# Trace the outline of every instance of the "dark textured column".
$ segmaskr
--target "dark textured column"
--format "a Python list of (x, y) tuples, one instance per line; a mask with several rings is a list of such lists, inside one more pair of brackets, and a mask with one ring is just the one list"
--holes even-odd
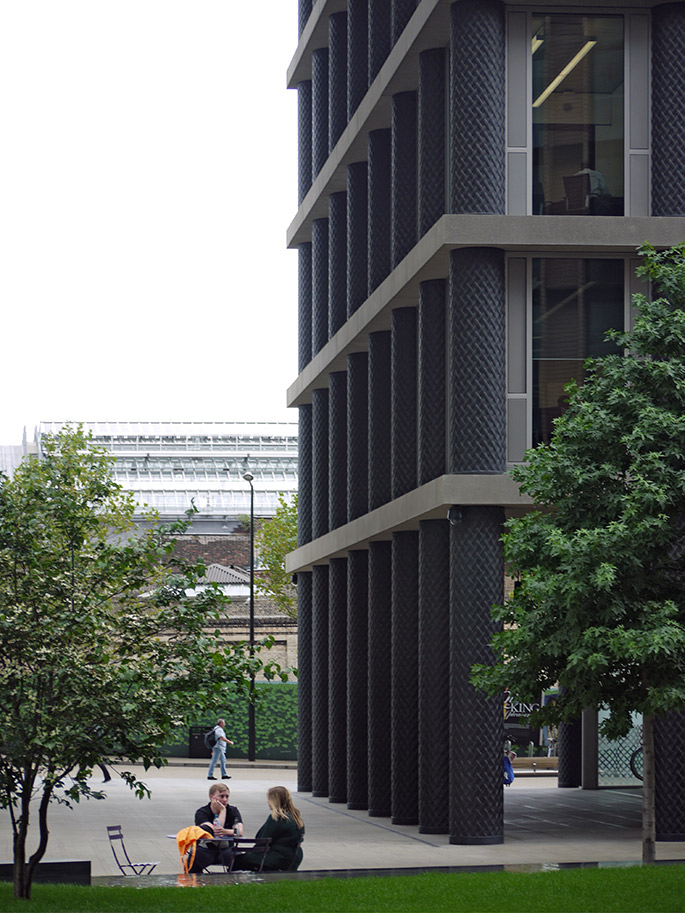
[(445, 309), (446, 281), (440, 279), (420, 282), (419, 301), (417, 318), (418, 366), (418, 421), (417, 432), (418, 468), (417, 473), (419, 486), (445, 473), (446, 439), (446, 379), (445, 336), (446, 326)]
[(321, 350), (328, 340), (329, 312), (328, 262), (329, 252), (329, 222), (327, 218), (313, 220), (312, 225), (312, 357)]
[(451, 213), (505, 213), (505, 29), (504, 6), (500, 0), (461, 0), (451, 5), (451, 46), (450, 139)]
[(328, 157), (329, 151), (328, 77), (329, 55), (328, 47), (315, 49), (312, 53), (312, 180), (315, 179)]
[(426, 520), (420, 522), (418, 583), (419, 601), (419, 641), (418, 730), (419, 762), (418, 786), (419, 832), (432, 834), (449, 833), (449, 774), (450, 766), (449, 745), (450, 665), (449, 544), (449, 525), (447, 520)]
[(663, 717), (656, 718), (654, 727), (655, 757), (655, 796), (656, 840), (663, 841), (685, 841), (685, 779), (683, 775), (682, 760), (685, 755), (685, 712), (673, 712)]
[(347, 558), (335, 558), (330, 561), (329, 576), (329, 802), (347, 802)]
[(392, 714), (391, 742), (392, 760), (391, 813), (392, 823), (398, 825), (410, 825), (418, 823), (418, 649), (418, 533), (414, 531), (394, 533), (392, 537), (392, 613), (391, 636), (392, 670), (391, 704)]
[(310, 571), (297, 574), (298, 670), (297, 680), (298, 706), (298, 741), (297, 788), (299, 792), (310, 792), (312, 788), (312, 575)]
[(343, 11), (332, 14), (329, 18), (329, 150), (333, 149), (347, 124), (347, 13)]
[(347, 316), (350, 317), (366, 300), (368, 293), (368, 169), (367, 162), (352, 163), (348, 168), (347, 191), (348, 214), (347, 219)]
[(503, 561), (500, 540), (504, 516), (501, 507), (462, 507), (460, 522), (450, 526), (451, 703), (450, 712), (450, 844), (493, 844), (503, 842), (503, 808), (502, 763), (503, 729), (502, 702), (500, 697), (489, 698), (469, 684), (472, 664), (494, 661), (489, 641), (495, 627), (490, 611), (492, 605), (503, 601)]
[(418, 235), (422, 236), (446, 211), (445, 162), (446, 158), (445, 87), (446, 53), (443, 47), (422, 52), (419, 57), (418, 118)]
[(308, 241), (298, 245), (298, 367), (300, 371), (311, 361), (312, 354), (312, 245)]
[(366, 513), (368, 509), (368, 358), (366, 351), (348, 356), (347, 389), (347, 516), (348, 522)]
[(401, 92), (392, 97), (391, 154), (391, 260), (393, 268), (403, 259), (417, 242), (417, 92)]
[(298, 35), (301, 36), (311, 13), (313, 5), (313, 0), (299, 0), (298, 7)]
[(368, 0), (348, 0), (348, 120), (351, 118), (368, 89)]
[(344, 525), (347, 520), (347, 372), (332, 372), (329, 379), (329, 526), (331, 530)]
[(347, 194), (343, 192), (337, 192), (329, 195), (329, 259), (328, 272), (329, 290), (328, 337), (330, 338), (340, 329), (347, 319)]
[(391, 334), (387, 330), (369, 334), (369, 367), (368, 394), (369, 398), (368, 421), (368, 464), (369, 488), (368, 509), (372, 510), (388, 502), (391, 496)]
[(348, 553), (348, 582), (347, 593), (348, 603), (347, 626), (347, 805), (349, 809), (368, 809), (368, 552), (364, 550), (353, 550)]
[(329, 391), (325, 388), (320, 388), (312, 391), (312, 538), (315, 539), (329, 532), (329, 477)]
[(389, 229), (391, 217), (391, 132), (388, 128), (370, 132), (368, 136), (368, 294), (370, 295), (387, 276), (391, 268), (391, 233)]
[(562, 722), (559, 727), (558, 736), (558, 777), (557, 786), (561, 788), (574, 788), (582, 786), (582, 721), (578, 719), (571, 722)]
[(329, 565), (319, 565), (312, 568), (312, 796), (323, 797), (328, 796), (328, 741), (329, 737), (328, 722), (329, 656), (329, 613), (328, 609), (329, 589)]
[(370, 86), (380, 70), (390, 51), (391, 45), (391, 0), (370, 0), (369, 5), (368, 34), (368, 81)]
[(298, 528), (297, 537), (297, 545), (301, 546), (308, 543), (312, 540), (312, 408), (311, 403), (298, 407), (299, 420), (298, 425), (298, 471), (299, 483), (297, 517)]
[(449, 426), (450, 440), (449, 471), (453, 473), (495, 473), (505, 471), (505, 305), (503, 253), (499, 250), (480, 248), (465, 248), (451, 252), (449, 326), (450, 387), (451, 395)]
[(652, 11), (652, 85), (651, 89), (652, 111), (652, 214), (656, 216), (681, 216), (685, 214), (685, 4), (678, 2), (656, 6)]
[(417, 0), (392, 0), (391, 13), (391, 39), (393, 46), (403, 31), (416, 8)]
[(369, 563), (368, 567), (369, 629), (368, 649), (369, 661), (368, 696), (368, 793), (369, 817), (391, 817), (391, 735), (390, 731), (391, 703), (391, 543), (387, 541), (369, 542)]
[(308, 80), (298, 84), (298, 179), (298, 203), (301, 203), (311, 186), (312, 180), (312, 83)]
[(391, 497), (397, 498), (416, 487), (417, 475), (417, 363), (416, 308), (397, 308), (392, 311), (391, 359)]

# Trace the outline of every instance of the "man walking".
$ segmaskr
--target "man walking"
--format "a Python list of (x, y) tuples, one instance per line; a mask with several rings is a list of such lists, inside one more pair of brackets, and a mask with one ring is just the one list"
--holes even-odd
[(223, 780), (231, 778), (226, 772), (226, 744), (234, 745), (233, 741), (227, 739), (224, 728), (225, 724), (225, 719), (218, 719), (217, 724), (214, 728), (215, 738), (216, 738), (208, 771), (208, 780), (217, 780), (213, 775), (215, 764), (220, 763), (221, 779)]

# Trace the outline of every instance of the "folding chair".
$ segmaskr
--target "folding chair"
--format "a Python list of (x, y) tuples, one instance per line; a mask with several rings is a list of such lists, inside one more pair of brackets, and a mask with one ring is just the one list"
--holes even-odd
[[(124, 876), (151, 874), (159, 862), (132, 862), (129, 857), (125, 845), (122, 830), (120, 825), (116, 826), (107, 826), (106, 828), (112, 851), (118, 866)], [(119, 849), (126, 861), (122, 863), (117, 852), (117, 841), (119, 844)]]
[[(245, 849), (255, 853), (262, 853), (261, 860), (259, 867), (256, 871), (262, 872), (266, 856), (272, 841), (270, 837), (261, 837), (259, 838), (234, 838), (234, 848), (238, 853), (241, 844), (245, 845)], [(232, 872), (235, 859), (235, 854), (227, 871)]]

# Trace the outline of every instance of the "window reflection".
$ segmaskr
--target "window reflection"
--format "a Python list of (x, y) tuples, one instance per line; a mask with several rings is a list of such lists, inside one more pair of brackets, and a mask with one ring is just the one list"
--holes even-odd
[(541, 259), (533, 259), (533, 445), (550, 440), (554, 421), (565, 410), (567, 397), (563, 387), (573, 379), (581, 383), (585, 377), (584, 360), (590, 356), (596, 357), (619, 351), (615, 345), (603, 340), (608, 329), (624, 329), (624, 265), (622, 260)]
[(624, 215), (624, 82), (623, 17), (616, 16), (542, 15), (533, 17), (532, 53), (533, 61), (533, 195), (532, 208), (534, 214), (592, 215)]

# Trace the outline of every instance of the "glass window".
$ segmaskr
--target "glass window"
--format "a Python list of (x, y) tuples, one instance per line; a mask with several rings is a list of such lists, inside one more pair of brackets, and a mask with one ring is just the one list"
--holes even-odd
[(532, 19), (533, 193), (533, 214), (590, 215), (624, 215), (624, 44), (622, 16), (559, 15), (534, 15)]
[(604, 340), (607, 329), (624, 329), (624, 264), (622, 260), (540, 258), (533, 261), (533, 445), (550, 439), (554, 421), (564, 410), (567, 397), (563, 387), (573, 379), (581, 383), (585, 377), (584, 360), (590, 356), (596, 357), (618, 351), (615, 345)]

